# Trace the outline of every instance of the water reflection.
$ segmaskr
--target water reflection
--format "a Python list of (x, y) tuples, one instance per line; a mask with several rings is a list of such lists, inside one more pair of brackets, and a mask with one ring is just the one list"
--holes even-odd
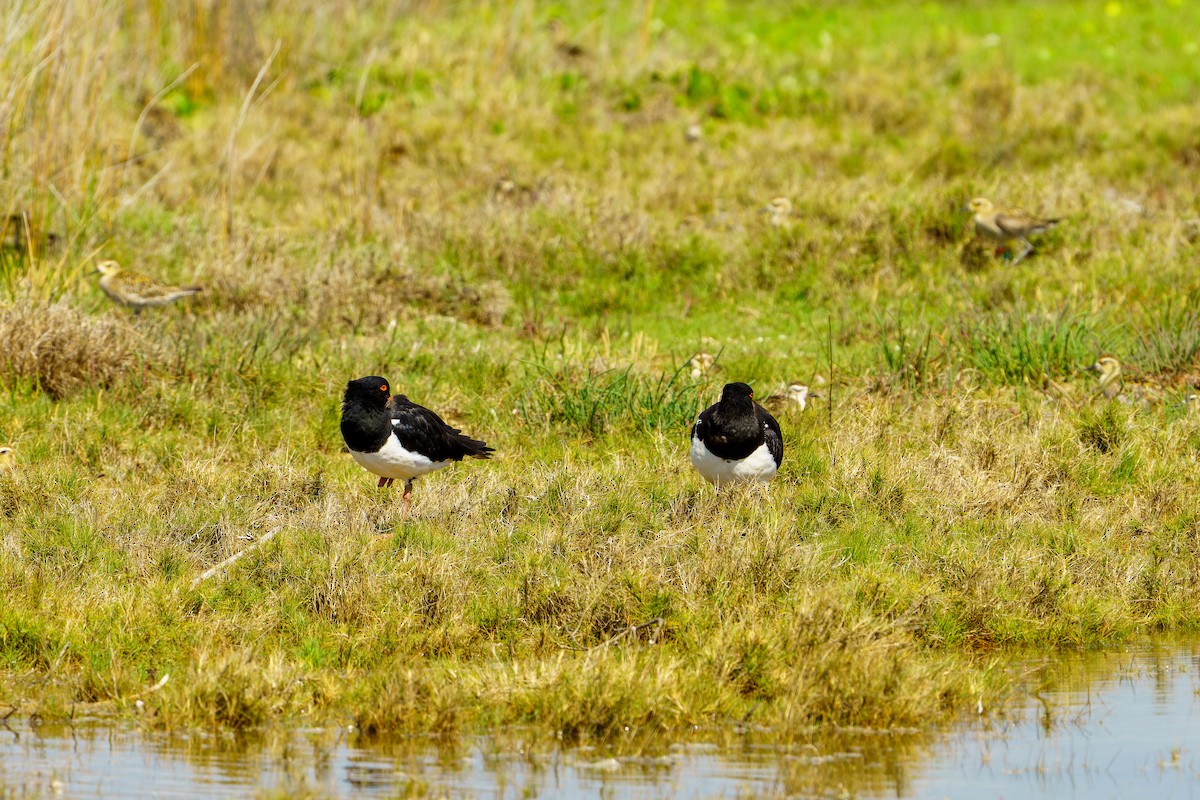
[(940, 794), (955, 797), (1191, 797), (1200, 795), (1200, 772), (1197, 692), (1200, 688), (1200, 642), (1181, 646), (1148, 646), (1020, 664), (1029, 699), (1024, 717), (1017, 721), (1000, 721), (946, 738), (939, 750), (928, 784)]
[(681, 743), (620, 742), (607, 748), (563, 747), (520, 732), (450, 741), (411, 739), (370, 740), (340, 728), (305, 729), (241, 737), (229, 734), (145, 732), (131, 722), (33, 726), (12, 719), (0, 731), (0, 797), (244, 797), (248, 795), (363, 797), (426, 795), (457, 797), (725, 797), (756, 796), (959, 797), (1190, 796), (1200, 793), (1200, 763), (1195, 752), (1200, 645), (1139, 647), (1113, 653), (1065, 656), (1015, 663), (1011, 669), (1028, 692), (1029, 704), (999, 719), (987, 715), (957, 731), (814, 732), (808, 740), (780, 747), (766, 731), (710, 732), (704, 740)]

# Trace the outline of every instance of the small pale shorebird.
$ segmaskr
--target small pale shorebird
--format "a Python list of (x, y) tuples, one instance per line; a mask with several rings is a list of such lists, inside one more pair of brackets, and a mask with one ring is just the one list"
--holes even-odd
[(185, 287), (165, 284), (138, 272), (121, 268), (116, 261), (106, 260), (97, 263), (96, 270), (101, 276), (99, 283), (102, 290), (113, 300), (134, 310), (135, 315), (143, 308), (151, 306), (162, 306), (200, 292), (202, 288), (198, 286)]
[(1117, 397), (1122, 389), (1121, 366), (1116, 358), (1109, 356), (1103, 356), (1086, 369), (1087, 371), (1097, 373), (1098, 377), (1097, 393), (1108, 399), (1113, 399)]
[(468, 456), (486, 459), (495, 451), (482, 441), (469, 438), (445, 422), (432, 410), (411, 402), (403, 395), (390, 395), (388, 382), (379, 376), (369, 376), (348, 382), (343, 397), (341, 431), (349, 452), (356, 462), (379, 477), (378, 487), (391, 486), (395, 479), (405, 480), (403, 500), (406, 513), (410, 502), (413, 479), (445, 467)]
[(770, 225), (774, 227), (785, 227), (791, 223), (792, 205), (789, 199), (785, 197), (775, 197), (761, 211), (768, 214), (768, 220)]
[(713, 370), (715, 362), (715, 356), (706, 352), (698, 352), (691, 357), (688, 363), (690, 370), (690, 375), (694, 380), (698, 380)]
[(1015, 257), (1013, 263), (1016, 264), (1033, 250), (1033, 246), (1026, 237), (1041, 233), (1058, 223), (1062, 218), (1037, 218), (1020, 209), (1012, 208), (998, 207), (986, 198), (979, 197), (970, 201), (967, 209), (974, 213), (974, 226), (977, 233), (994, 240), (1003, 245), (1013, 241), (1020, 242), (1023, 248)]
[(738, 382), (725, 385), (719, 402), (702, 411), (692, 428), (690, 454), (691, 462), (704, 478), (719, 489), (724, 484), (738, 482), (768, 482), (774, 477), (782, 461), (783, 445), (780, 427), (774, 417), (753, 400), (753, 391), (749, 385)]
[(799, 383), (791, 383), (784, 393), (771, 394), (764, 401), (762, 405), (773, 410), (782, 411), (793, 409), (801, 412), (805, 410), (810, 397), (815, 398), (820, 396), (816, 393), (810, 393), (809, 386)]
[(501, 177), (493, 184), (491, 195), (493, 201), (513, 203), (519, 205), (528, 205), (534, 203), (538, 200), (539, 193), (537, 189), (528, 185), (519, 183), (510, 177)]
[(1163, 388), (1152, 380), (1140, 379), (1127, 380), (1123, 375), (1122, 366), (1117, 358), (1110, 356), (1102, 356), (1086, 370), (1099, 374), (1096, 393), (1108, 399), (1116, 399), (1127, 404), (1154, 405), (1162, 402), (1164, 397)]
[(16, 469), (16, 454), (12, 447), (5, 446), (0, 446), (0, 472)]

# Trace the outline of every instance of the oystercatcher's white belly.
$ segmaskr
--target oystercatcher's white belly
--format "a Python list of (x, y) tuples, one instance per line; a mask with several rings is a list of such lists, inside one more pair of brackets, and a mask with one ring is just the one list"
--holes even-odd
[(419, 453), (406, 449), (392, 432), (382, 448), (372, 454), (350, 450), (352, 456), (356, 462), (371, 472), (382, 477), (407, 480), (436, 471), (449, 465), (452, 460), (434, 461)]
[(711, 453), (698, 436), (693, 436), (690, 451), (691, 460), (694, 466), (706, 480), (719, 486), (726, 483), (755, 481), (762, 482), (769, 482), (777, 472), (777, 465), (765, 442), (749, 455), (741, 459), (729, 459), (721, 458)]

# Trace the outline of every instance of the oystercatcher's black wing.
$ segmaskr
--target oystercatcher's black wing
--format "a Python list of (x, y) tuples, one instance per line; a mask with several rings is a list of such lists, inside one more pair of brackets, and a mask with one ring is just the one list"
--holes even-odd
[[(704, 410), (699, 416), (692, 429), (692, 436), (698, 438), (713, 455), (728, 460), (739, 460), (747, 457), (763, 444), (763, 436), (760, 432), (760, 428), (764, 423), (760, 418), (756, 417), (730, 419), (717, 413), (721, 410), (721, 404), (717, 403)], [(766, 415), (778, 432), (778, 424), (761, 407), (756, 405), (757, 413)], [(780, 449), (782, 444), (780, 437)]]
[(760, 405), (755, 405), (758, 416), (764, 427), (764, 436), (767, 447), (775, 462), (777, 468), (781, 465), (783, 450), (782, 436), (780, 427), (776, 419)]
[(464, 457), (488, 458), (494, 450), (482, 441), (470, 438), (446, 423), (432, 410), (411, 402), (403, 395), (394, 395), (388, 400), (387, 411), (392, 423), (392, 430), (405, 449), (424, 455), (433, 461), (460, 460)]

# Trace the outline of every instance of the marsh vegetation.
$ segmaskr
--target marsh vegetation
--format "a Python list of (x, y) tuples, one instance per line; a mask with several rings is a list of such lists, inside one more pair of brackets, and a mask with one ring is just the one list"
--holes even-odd
[[(0, 9), (0, 71), (12, 78), (0, 101), (0, 211), (11, 217), (0, 258), (0, 436), (18, 464), (0, 475), (0, 701), (43, 718), (121, 711), (158, 726), (252, 727), (299, 717), (351, 721), (363, 730), (452, 733), (521, 723), (571, 739), (753, 723), (786, 740), (818, 726), (917, 726), (1003, 705), (1007, 683), (993, 662), (1007, 647), (1084, 648), (1200, 625), (1200, 416), (1188, 412), (1200, 373), (1198, 7), (1186, 3), (920, 4), (625, 4), (547, 9), (535, 3), (145, 3), (27, 0)], [(337, 407), (346, 380), (374, 374), (496, 447), (497, 457), (424, 477), (409, 516), (342, 452)], [(796, 382), (823, 388), (806, 411), (781, 414), (786, 457), (772, 484), (714, 493), (688, 465), (687, 427), (728, 379), (748, 382), (764, 395)], [(1063, 219), (1016, 265), (973, 236), (965, 203), (979, 195)], [(91, 273), (101, 257), (204, 292), (178, 305), (133, 315), (108, 301)], [(1100, 395), (1086, 368), (1104, 353), (1162, 387), (1161, 403)], [(693, 378), (688, 361), (698, 350), (716, 355), (714, 367)], [(201, 574), (270, 535), (270, 540), (209, 578)], [(777, 196), (790, 199), (788, 213), (762, 211)]]

